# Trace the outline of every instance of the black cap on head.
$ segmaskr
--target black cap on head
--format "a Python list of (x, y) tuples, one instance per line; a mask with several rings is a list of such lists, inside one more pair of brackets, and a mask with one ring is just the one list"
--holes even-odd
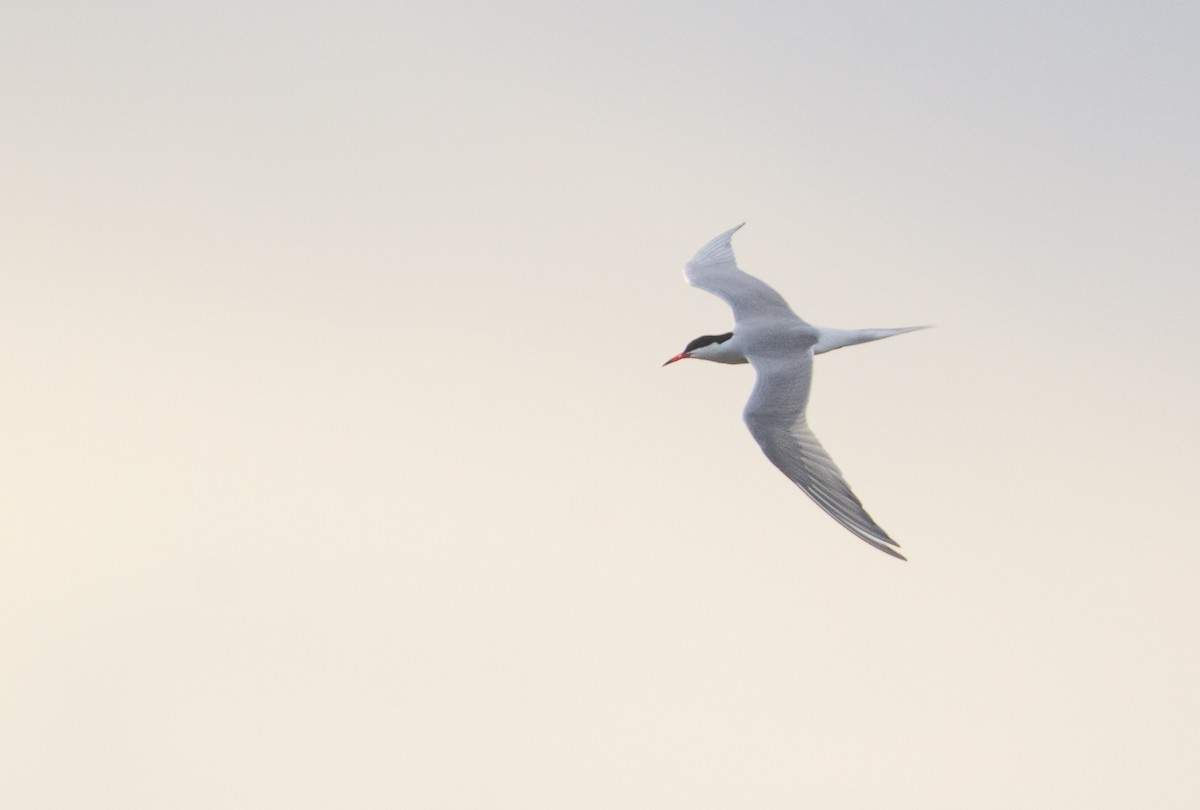
[(708, 335), (699, 337), (691, 341), (685, 348), (684, 353), (689, 353), (708, 345), (715, 343), (719, 344), (731, 339), (734, 333), (731, 332), (720, 335)]

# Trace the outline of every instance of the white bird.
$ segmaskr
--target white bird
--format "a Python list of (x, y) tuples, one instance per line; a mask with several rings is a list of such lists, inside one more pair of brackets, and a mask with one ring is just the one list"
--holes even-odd
[(731, 245), (731, 237), (744, 223), (710, 240), (685, 266), (684, 275), (689, 284), (717, 295), (733, 308), (734, 330), (723, 334), (699, 336), (663, 365), (690, 358), (732, 364), (751, 363), (758, 377), (743, 413), (744, 421), (767, 458), (816, 503), (853, 534), (878, 549), (904, 561), (896, 542), (869, 516), (807, 424), (805, 412), (811, 386), (814, 355), (927, 327), (880, 329), (833, 329), (813, 326), (800, 319), (774, 289), (737, 267)]

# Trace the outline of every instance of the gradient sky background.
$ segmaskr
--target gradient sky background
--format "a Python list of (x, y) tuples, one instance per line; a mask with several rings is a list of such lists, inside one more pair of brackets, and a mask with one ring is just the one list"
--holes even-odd
[[(1193, 3), (675, 3), (439, 2), (8, 3), (0, 33), (3, 170), (0, 444), (0, 805), (17, 808), (1089, 808), (1194, 808), (1200, 800), (1200, 671), (1197, 509), (1200, 379), (1200, 8)], [(773, 283), (808, 321), (837, 327), (936, 324), (936, 329), (819, 357), (810, 422), (873, 515), (904, 547), (906, 565), (869, 548), (823, 514), (764, 460), (739, 419), (753, 372), (697, 362), (659, 368), (691, 338), (730, 327), (723, 303), (683, 284), (681, 266), (710, 237), (746, 219), (734, 243), (741, 266)]]

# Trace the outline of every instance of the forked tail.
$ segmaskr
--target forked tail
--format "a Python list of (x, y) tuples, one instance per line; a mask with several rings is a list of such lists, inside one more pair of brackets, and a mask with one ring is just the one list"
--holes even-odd
[(883, 329), (838, 329), (818, 327), (818, 341), (814, 347), (814, 353), (821, 353), (848, 346), (873, 341), (908, 332), (929, 328), (929, 326), (916, 326), (912, 327)]

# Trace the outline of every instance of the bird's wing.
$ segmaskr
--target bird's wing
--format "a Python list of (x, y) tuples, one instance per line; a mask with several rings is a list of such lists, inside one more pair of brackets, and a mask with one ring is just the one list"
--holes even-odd
[(737, 267), (731, 244), (731, 236), (745, 224), (743, 223), (713, 239), (698, 251), (686, 265), (684, 271), (685, 278), (690, 285), (715, 294), (731, 306), (736, 322), (748, 316), (773, 316), (799, 320), (779, 293), (762, 281), (746, 273)]
[(894, 547), (899, 546), (870, 517), (843, 477), (840, 471), (807, 425), (805, 411), (812, 380), (813, 357), (811, 350), (798, 356), (749, 359), (756, 369), (757, 380), (743, 414), (746, 424), (768, 459), (833, 518), (862, 540), (895, 557), (905, 559)]

